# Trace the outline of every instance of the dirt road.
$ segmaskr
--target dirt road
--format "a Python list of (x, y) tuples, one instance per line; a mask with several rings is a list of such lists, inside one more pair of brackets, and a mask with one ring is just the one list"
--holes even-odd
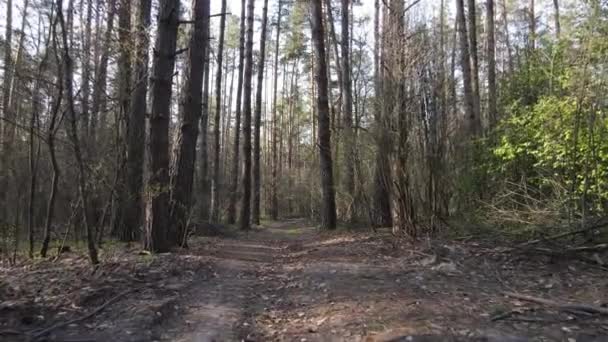
[[(562, 311), (504, 296), (505, 290), (567, 302), (600, 305), (608, 302), (608, 278), (599, 271), (577, 264), (547, 264), (546, 260), (517, 259), (500, 252), (496, 246), (485, 247), (479, 243), (421, 242), (414, 245), (398, 240), (387, 233), (346, 232), (322, 233), (301, 219), (264, 224), (262, 228), (228, 237), (198, 237), (193, 239), (189, 249), (170, 254), (145, 257), (132, 252), (116, 258), (116, 263), (106, 262), (96, 276), (82, 280), (82, 285), (67, 280), (60, 291), (76, 294), (52, 311), (39, 310), (37, 316), (44, 317), (37, 325), (44, 327), (90, 312), (116, 293), (132, 287), (137, 290), (88, 319), (64, 326), (44, 336), (49, 341), (184, 341), (202, 342), (211, 341), (509, 341), (607, 341), (608, 323), (604, 317)], [(64, 267), (46, 275), (35, 269), (31, 277), (11, 278), (10, 283), (30, 281), (26, 287), (30, 289), (53, 274), (68, 274), (74, 267), (74, 260), (67, 259)], [(36, 295), (40, 296), (47, 288), (41, 285)], [(3, 320), (11, 322), (14, 312)]]

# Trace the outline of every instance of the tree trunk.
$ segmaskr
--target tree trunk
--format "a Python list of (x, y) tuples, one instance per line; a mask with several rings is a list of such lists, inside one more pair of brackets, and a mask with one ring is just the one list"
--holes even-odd
[(497, 120), (497, 97), (496, 74), (495, 40), (494, 7), (494, 0), (487, 0), (486, 4), (487, 6), (487, 12), (486, 16), (487, 24), (486, 30), (487, 38), (487, 49), (488, 71), (488, 112), (487, 116), (489, 121), (489, 130), (491, 130), (495, 127)]
[(257, 72), (257, 87), (255, 109), (254, 138), (253, 183), (254, 181), (253, 197), (252, 220), (254, 224), (259, 225), (260, 223), (260, 191), (261, 185), (260, 162), (261, 153), (260, 152), (260, 136), (261, 122), (262, 100), (262, 96), (264, 76), (265, 57), (266, 45), (265, 43), (267, 30), (267, 12), (268, 0), (264, 0), (262, 15), (262, 29), (260, 39), (260, 49), (259, 62)]
[(347, 219), (351, 221), (355, 220), (354, 205), (355, 197), (355, 156), (356, 150), (355, 145), (356, 143), (353, 128), (353, 122), (352, 103), (353, 105), (350, 59), (350, 39), (349, 34), (350, 30), (349, 19), (349, 0), (341, 0), (342, 9), (341, 13), (342, 17), (341, 28), (341, 58), (342, 66), (341, 70), (342, 74), (342, 90), (343, 94), (342, 103), (342, 116), (344, 127), (344, 137), (343, 141), (344, 145), (344, 175), (343, 182), (345, 191), (348, 197), (349, 209), (347, 215)]
[(238, 74), (237, 87), (236, 104), (234, 138), (233, 153), (233, 157), (231, 169), (231, 179), (229, 195), (230, 195), (229, 204), (227, 214), (227, 224), (234, 224), (236, 221), (236, 204), (238, 197), (239, 155), (240, 151), (241, 123), (242, 103), (243, 81), (244, 57), (245, 33), (246, 0), (241, 0), (241, 7), (240, 29), (239, 46), (239, 57)]
[(477, 29), (476, 0), (468, 0), (468, 11), (469, 9), (468, 24), (469, 50), (471, 65), (471, 76), (473, 96), (475, 115), (478, 122), (477, 132), (480, 132), (481, 128), (481, 119), (480, 96), (479, 66), (477, 33)]
[(208, 24), (210, 8), (208, 0), (193, 0), (192, 11), (194, 18), (194, 26), (190, 36), (187, 65), (184, 75), (185, 79), (180, 109), (181, 115), (181, 134), (179, 138), (178, 154), (176, 158), (176, 169), (172, 178), (172, 208), (171, 212), (172, 224), (176, 226), (177, 240), (178, 245), (186, 245), (187, 239), (187, 227), (190, 217), (190, 213), (196, 154), (196, 144), (198, 136), (198, 126), (202, 109), (202, 90), (204, 66), (199, 62), (205, 59), (208, 37), (206, 28)]
[(93, 0), (86, 0), (87, 5), (85, 23), (85, 29), (81, 65), (82, 63), (81, 96), (81, 104), (82, 112), (80, 121), (81, 129), (81, 140), (85, 147), (85, 151), (89, 152), (87, 147), (90, 145), (89, 138), (89, 124), (90, 120), (89, 113), (90, 88), (91, 70), (92, 30)]
[(4, 63), (3, 82), (2, 105), (3, 111), (2, 120), (0, 120), (0, 215), (0, 227), (5, 230), (9, 226), (8, 209), (9, 181), (11, 166), (9, 165), (12, 153), (12, 133), (14, 130), (14, 122), (15, 116), (10, 109), (10, 102), (11, 86), (13, 71), (12, 46), (12, 0), (7, 0), (6, 21), (6, 32), (4, 42)]
[[(205, 50), (205, 56), (203, 60), (204, 68), (203, 93), (202, 96), (202, 110), (200, 124), (200, 156), (199, 160), (200, 166), (199, 182), (200, 188), (199, 203), (199, 218), (202, 220), (207, 220), (211, 217), (209, 216), (210, 190), (210, 186), (208, 176), (208, 125), (209, 113), (210, 61), (209, 57), (211, 49), (207, 41), (207, 47)], [(205, 28), (207, 37), (208, 36), (210, 27), (209, 25), (209, 20)]]
[(73, 83), (73, 61), (70, 54), (70, 48), (66, 26), (64, 21), (62, 0), (57, 0), (58, 19), (62, 32), (63, 54), (63, 81), (65, 82), (66, 96), (70, 121), (70, 129), (69, 134), (78, 171), (78, 186), (81, 202), (84, 228), (86, 232), (87, 244), (90, 259), (92, 264), (96, 265), (99, 263), (97, 251), (95, 244), (95, 238), (89, 210), (86, 168), (84, 164), (78, 132), (77, 117), (74, 98)]
[(217, 221), (220, 217), (219, 213), (220, 189), (220, 139), (221, 107), (221, 96), (223, 53), (224, 49), (226, 0), (222, 0), (221, 5), (221, 12), (219, 32), (218, 49), (216, 56), (217, 58), (217, 62), (215, 90), (215, 106), (216, 104), (214, 119), (214, 153), (213, 172), (211, 192), (211, 201), (212, 205), (211, 210), (211, 221)]
[(175, 64), (175, 55), (179, 15), (179, 1), (169, 0), (161, 0), (159, 5), (158, 28), (156, 39), (151, 88), (152, 104), (150, 122), (150, 177), (148, 183), (148, 201), (146, 211), (146, 248), (154, 252), (166, 252), (171, 248), (169, 228), (169, 127), (173, 72)]
[(535, 4), (535, 0), (529, 0), (528, 17), (529, 24), (528, 22), (529, 29), (528, 36), (528, 47), (529, 51), (533, 51), (535, 49), (536, 35), (536, 21)]
[(129, 200), (125, 202), (124, 223), (124, 240), (132, 241), (137, 238), (137, 233), (143, 225), (143, 198), (142, 200), (145, 145), (145, 119), (147, 111), (147, 103), (148, 71), (149, 30), (151, 25), (151, 0), (139, 0), (135, 31), (136, 37), (135, 56), (136, 56), (134, 68), (135, 76), (128, 115), (127, 136), (126, 184)]
[(323, 18), (321, 4), (319, 1), (310, 1), (311, 11), (311, 21), (312, 39), (314, 42), (314, 51), (316, 58), (315, 70), (317, 87), (317, 99), (316, 104), (318, 116), (318, 128), (321, 184), (323, 196), (321, 218), (321, 227), (324, 229), (332, 229), (336, 228), (336, 210), (331, 151), (331, 138), (328, 97), (327, 98), (328, 87), (325, 44), (324, 39)]
[(459, 37), (461, 52), (461, 63), (465, 102), (465, 112), (468, 119), (467, 124), (468, 135), (472, 137), (476, 136), (479, 132), (478, 117), (476, 114), (471, 72), (471, 67), (469, 51), (469, 45), (467, 31), (466, 20), (464, 12), (464, 0), (456, 0), (456, 5)]
[(375, 0), (374, 31), (375, 42), (374, 45), (374, 57), (375, 61), (374, 66), (375, 93), (376, 95), (374, 105), (376, 132), (376, 142), (378, 151), (376, 153), (374, 183), (374, 203), (372, 217), (372, 224), (383, 227), (388, 227), (392, 225), (392, 220), (390, 204), (390, 190), (391, 181), (390, 168), (388, 154), (382, 152), (387, 150), (390, 144), (387, 132), (386, 121), (383, 114), (381, 99), (382, 93), (382, 67), (383, 63), (381, 59), (380, 44), (382, 38), (380, 32), (380, 0)]
[(97, 138), (99, 134), (98, 129), (103, 129), (104, 127), (99, 127), (98, 121), (101, 122), (100, 114), (106, 116), (106, 104), (107, 72), (110, 54), (110, 49), (113, 37), (113, 30), (115, 15), (115, 8), (116, 0), (109, 0), (107, 4), (108, 11), (107, 26), (104, 35), (104, 40), (98, 67), (96, 72), (93, 93), (93, 99), (90, 122), (90, 126), (89, 130), (90, 134), (89, 139), (91, 144), (90, 147), (91, 155), (95, 157), (97, 149)]
[(553, 0), (554, 8), (554, 13), (555, 31), (557, 40), (561, 39), (561, 30), (560, 15), (560, 11), (559, 0)]
[(278, 77), (279, 55), (282, 9), (282, 0), (278, 0), (278, 13), (274, 57), (273, 103), (272, 108), (273, 115), (272, 126), (273, 128), (271, 149), (272, 159), (271, 191), (270, 217), (275, 221), (278, 217), (278, 153), (277, 149), (278, 141), (278, 133), (279, 129), (278, 122), (277, 101), (278, 97)]
[(243, 195), (241, 201), (241, 207), (239, 225), (242, 230), (248, 230), (251, 226), (251, 220), (250, 216), (251, 212), (251, 118), (252, 114), (251, 101), (252, 76), (253, 68), (253, 28), (254, 6), (254, 0), (248, 0), (246, 23), (247, 27), (246, 36), (245, 64), (244, 73), (244, 88), (243, 111), (243, 156), (244, 162), (242, 187), (243, 185)]

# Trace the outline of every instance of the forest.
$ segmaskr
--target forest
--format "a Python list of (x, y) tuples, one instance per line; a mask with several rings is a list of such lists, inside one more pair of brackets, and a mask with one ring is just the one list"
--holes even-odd
[(608, 47), (608, 2), (599, 0), (1, 0), (0, 15), (0, 340), (15, 341), (604, 341), (608, 340)]

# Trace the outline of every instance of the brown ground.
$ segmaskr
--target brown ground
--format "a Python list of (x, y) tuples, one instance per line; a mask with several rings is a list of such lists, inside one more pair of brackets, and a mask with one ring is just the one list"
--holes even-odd
[[(605, 271), (572, 261), (517, 257), (479, 243), (420, 243), (416, 245), (398, 242), (387, 233), (320, 233), (300, 219), (272, 224), (235, 237), (195, 238), (189, 250), (157, 256), (140, 255), (135, 248), (105, 253), (105, 263), (93, 274), (82, 256), (75, 253), (64, 254), (58, 261), (45, 260), (24, 266), (0, 269), (0, 341), (24, 341), (36, 338), (41, 341), (390, 341), (608, 341), (608, 318), (578, 312), (559, 312), (549, 307), (507, 297), (504, 292), (513, 292), (564, 302), (602, 306), (608, 303), (608, 278)], [(91, 317), (41, 334), (42, 329), (86, 315), (111, 300), (110, 304)]]

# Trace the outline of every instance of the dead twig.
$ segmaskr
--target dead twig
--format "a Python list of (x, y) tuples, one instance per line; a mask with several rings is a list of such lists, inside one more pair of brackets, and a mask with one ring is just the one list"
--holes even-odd
[(47, 328), (45, 328), (37, 332), (32, 332), (28, 334), (31, 335), (31, 340), (35, 341), (36, 340), (48, 334), (53, 331), (66, 326), (84, 321), (94, 316), (103, 310), (107, 307), (114, 303), (124, 296), (132, 292), (139, 290), (139, 288), (135, 288), (133, 289), (129, 289), (120, 293), (113, 297), (103, 304), (87, 314), (81, 317), (70, 320), (65, 322), (61, 322), (53, 325)]
[(509, 292), (504, 292), (504, 295), (517, 299), (535, 303), (544, 305), (555, 308), (561, 311), (572, 313), (573, 312), (583, 312), (593, 314), (604, 315), (608, 315), (608, 308), (605, 308), (591, 305), (583, 304), (561, 303), (551, 300), (517, 293)]
[(602, 229), (608, 228), (608, 219), (605, 218), (601, 220), (590, 226), (577, 230), (561, 233), (554, 235), (533, 240), (520, 244), (512, 249), (520, 249), (535, 245), (539, 243), (544, 242), (550, 241), (581, 234), (586, 233), (593, 230)]

